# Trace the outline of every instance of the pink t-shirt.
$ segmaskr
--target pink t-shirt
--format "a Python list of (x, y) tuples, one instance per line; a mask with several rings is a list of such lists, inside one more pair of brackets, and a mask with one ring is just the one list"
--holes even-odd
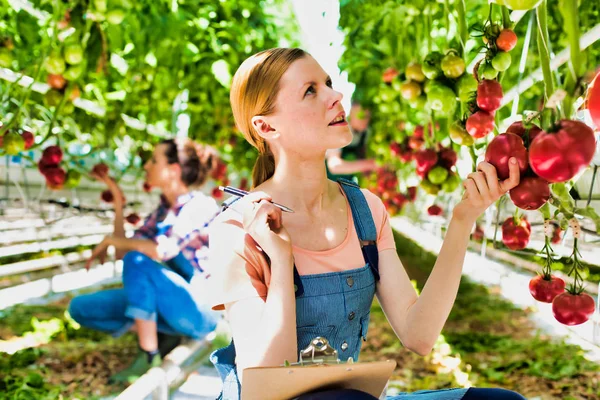
[[(225, 304), (252, 297), (266, 298), (270, 281), (270, 268), (264, 254), (253, 239), (244, 230), (240, 213), (235, 211), (235, 202), (232, 207), (220, 215), (211, 227), (209, 242), (210, 250), (212, 290), (211, 304), (214, 310), (223, 310)], [(347, 201), (348, 231), (342, 243), (334, 248), (322, 251), (313, 251), (293, 246), (293, 254), (296, 266), (300, 275), (307, 275), (356, 269), (363, 267), (365, 263), (350, 207)], [(365, 196), (373, 217), (377, 232), (377, 247), (380, 252), (389, 249), (395, 249), (395, 244), (389, 220), (389, 216), (382, 202), (376, 195), (365, 189), (360, 189)]]

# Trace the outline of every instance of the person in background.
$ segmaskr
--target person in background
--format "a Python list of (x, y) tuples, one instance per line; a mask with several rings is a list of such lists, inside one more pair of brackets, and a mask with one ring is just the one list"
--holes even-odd
[(96, 246), (86, 265), (88, 271), (95, 258), (104, 262), (108, 246), (113, 246), (117, 255), (123, 255), (123, 288), (106, 290), (73, 298), (69, 307), (69, 313), (80, 325), (118, 336), (133, 328), (138, 334), (139, 353), (130, 366), (110, 377), (111, 382), (132, 382), (152, 367), (160, 365), (164, 356), (178, 344), (182, 336), (201, 339), (216, 328), (217, 316), (204, 303), (202, 288), (209, 274), (205, 269), (208, 247), (208, 225), (220, 210), (214, 199), (194, 189), (204, 184), (217, 162), (217, 154), (211, 147), (198, 144), (187, 138), (162, 140), (155, 148), (151, 157), (144, 165), (147, 184), (161, 191), (159, 206), (146, 219), (143, 225), (129, 238), (125, 237), (123, 225), (123, 197), (120, 188), (108, 175), (94, 175), (95, 178), (106, 183), (114, 198), (115, 214), (115, 231)]
[(371, 115), (369, 110), (364, 109), (359, 103), (352, 103), (348, 120), (352, 134), (352, 141), (346, 146), (340, 149), (332, 149), (327, 151), (326, 156), (326, 162), (328, 178), (334, 180), (341, 178), (352, 180), (358, 183), (358, 174), (371, 172), (375, 170), (377, 166), (374, 160), (367, 158), (367, 149), (368, 129)]
[[(229, 346), (215, 351), (211, 358), (224, 382), (221, 399), (239, 400), (244, 383), (243, 370), (253, 367), (277, 367), (298, 361), (299, 353), (316, 337), (325, 337), (343, 362), (351, 358), (357, 360), (368, 331), (371, 306), (376, 295), (393, 330), (407, 348), (421, 355), (431, 353), (456, 299), (470, 232), (477, 218), (498, 199), (519, 183), (519, 168), (514, 157), (510, 163), (510, 179), (499, 181), (494, 166), (483, 162), (463, 183), (466, 190), (462, 200), (454, 207), (444, 242), (434, 267), (420, 295), (416, 293), (398, 256), (388, 214), (380, 198), (347, 180), (335, 182), (327, 179), (325, 164), (326, 150), (345, 147), (352, 139), (341, 102), (343, 96), (334, 89), (330, 78), (315, 59), (301, 49), (278, 48), (267, 50), (250, 57), (239, 67), (232, 81), (230, 99), (236, 123), (248, 142), (260, 151), (253, 172), (253, 191), (241, 199), (230, 203), (211, 227), (211, 261), (218, 265), (211, 283), (213, 309), (224, 309), (232, 330), (233, 340)], [(406, 393), (389, 398), (395, 400), (501, 400), (525, 400), (519, 393), (501, 389), (457, 388)], [(303, 394), (298, 399), (343, 400), (376, 399), (368, 393), (342, 389)], [(290, 207), (294, 213), (283, 213), (273, 202)]]

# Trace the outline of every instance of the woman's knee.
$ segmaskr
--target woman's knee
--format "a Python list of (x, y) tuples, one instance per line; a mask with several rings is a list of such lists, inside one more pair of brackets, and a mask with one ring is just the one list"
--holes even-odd
[(128, 266), (137, 266), (142, 265), (150, 261), (151, 261), (150, 257), (138, 251), (130, 251), (125, 254), (123, 258), (124, 268)]
[(81, 323), (82, 319), (84, 318), (83, 313), (84, 308), (80, 296), (73, 298), (70, 303), (68, 309), (69, 314), (73, 319), (79, 323)]
[(497, 388), (470, 388), (467, 392), (463, 398), (463, 400), (527, 400), (522, 395), (516, 392), (510, 390)]

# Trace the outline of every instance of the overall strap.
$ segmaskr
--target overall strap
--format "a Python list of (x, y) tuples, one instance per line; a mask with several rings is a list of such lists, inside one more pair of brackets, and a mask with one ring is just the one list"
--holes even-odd
[(359, 186), (351, 181), (342, 178), (338, 180), (348, 200), (351, 210), (355, 226), (361, 246), (365, 262), (369, 264), (374, 274), (377, 281), (379, 280), (378, 257), (378, 252), (376, 243), (377, 237), (377, 230), (367, 201)]

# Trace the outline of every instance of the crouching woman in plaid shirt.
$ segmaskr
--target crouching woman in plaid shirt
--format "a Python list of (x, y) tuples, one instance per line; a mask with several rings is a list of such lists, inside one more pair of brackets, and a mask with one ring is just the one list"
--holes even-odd
[(203, 268), (208, 250), (208, 225), (220, 210), (214, 199), (190, 188), (202, 185), (216, 164), (217, 158), (215, 153), (210, 147), (197, 144), (187, 138), (164, 140), (155, 147), (152, 157), (144, 166), (147, 184), (161, 190), (160, 204), (156, 210), (148, 216), (143, 226), (136, 231), (132, 238), (125, 238), (123, 226), (121, 191), (115, 182), (107, 176), (95, 176), (107, 184), (115, 200), (115, 234), (106, 237), (94, 250), (86, 268), (97, 258), (103, 261), (108, 246), (114, 246), (117, 254), (123, 254), (123, 288), (102, 291), (92, 294), (75, 297), (68, 308), (71, 315), (81, 325), (118, 336), (133, 328), (138, 333), (140, 352), (129, 367), (111, 377), (111, 382), (132, 382), (150, 368), (161, 364), (161, 357), (175, 347), (182, 336), (201, 339), (216, 327), (216, 316), (201, 300), (201, 287), (208, 274)]

